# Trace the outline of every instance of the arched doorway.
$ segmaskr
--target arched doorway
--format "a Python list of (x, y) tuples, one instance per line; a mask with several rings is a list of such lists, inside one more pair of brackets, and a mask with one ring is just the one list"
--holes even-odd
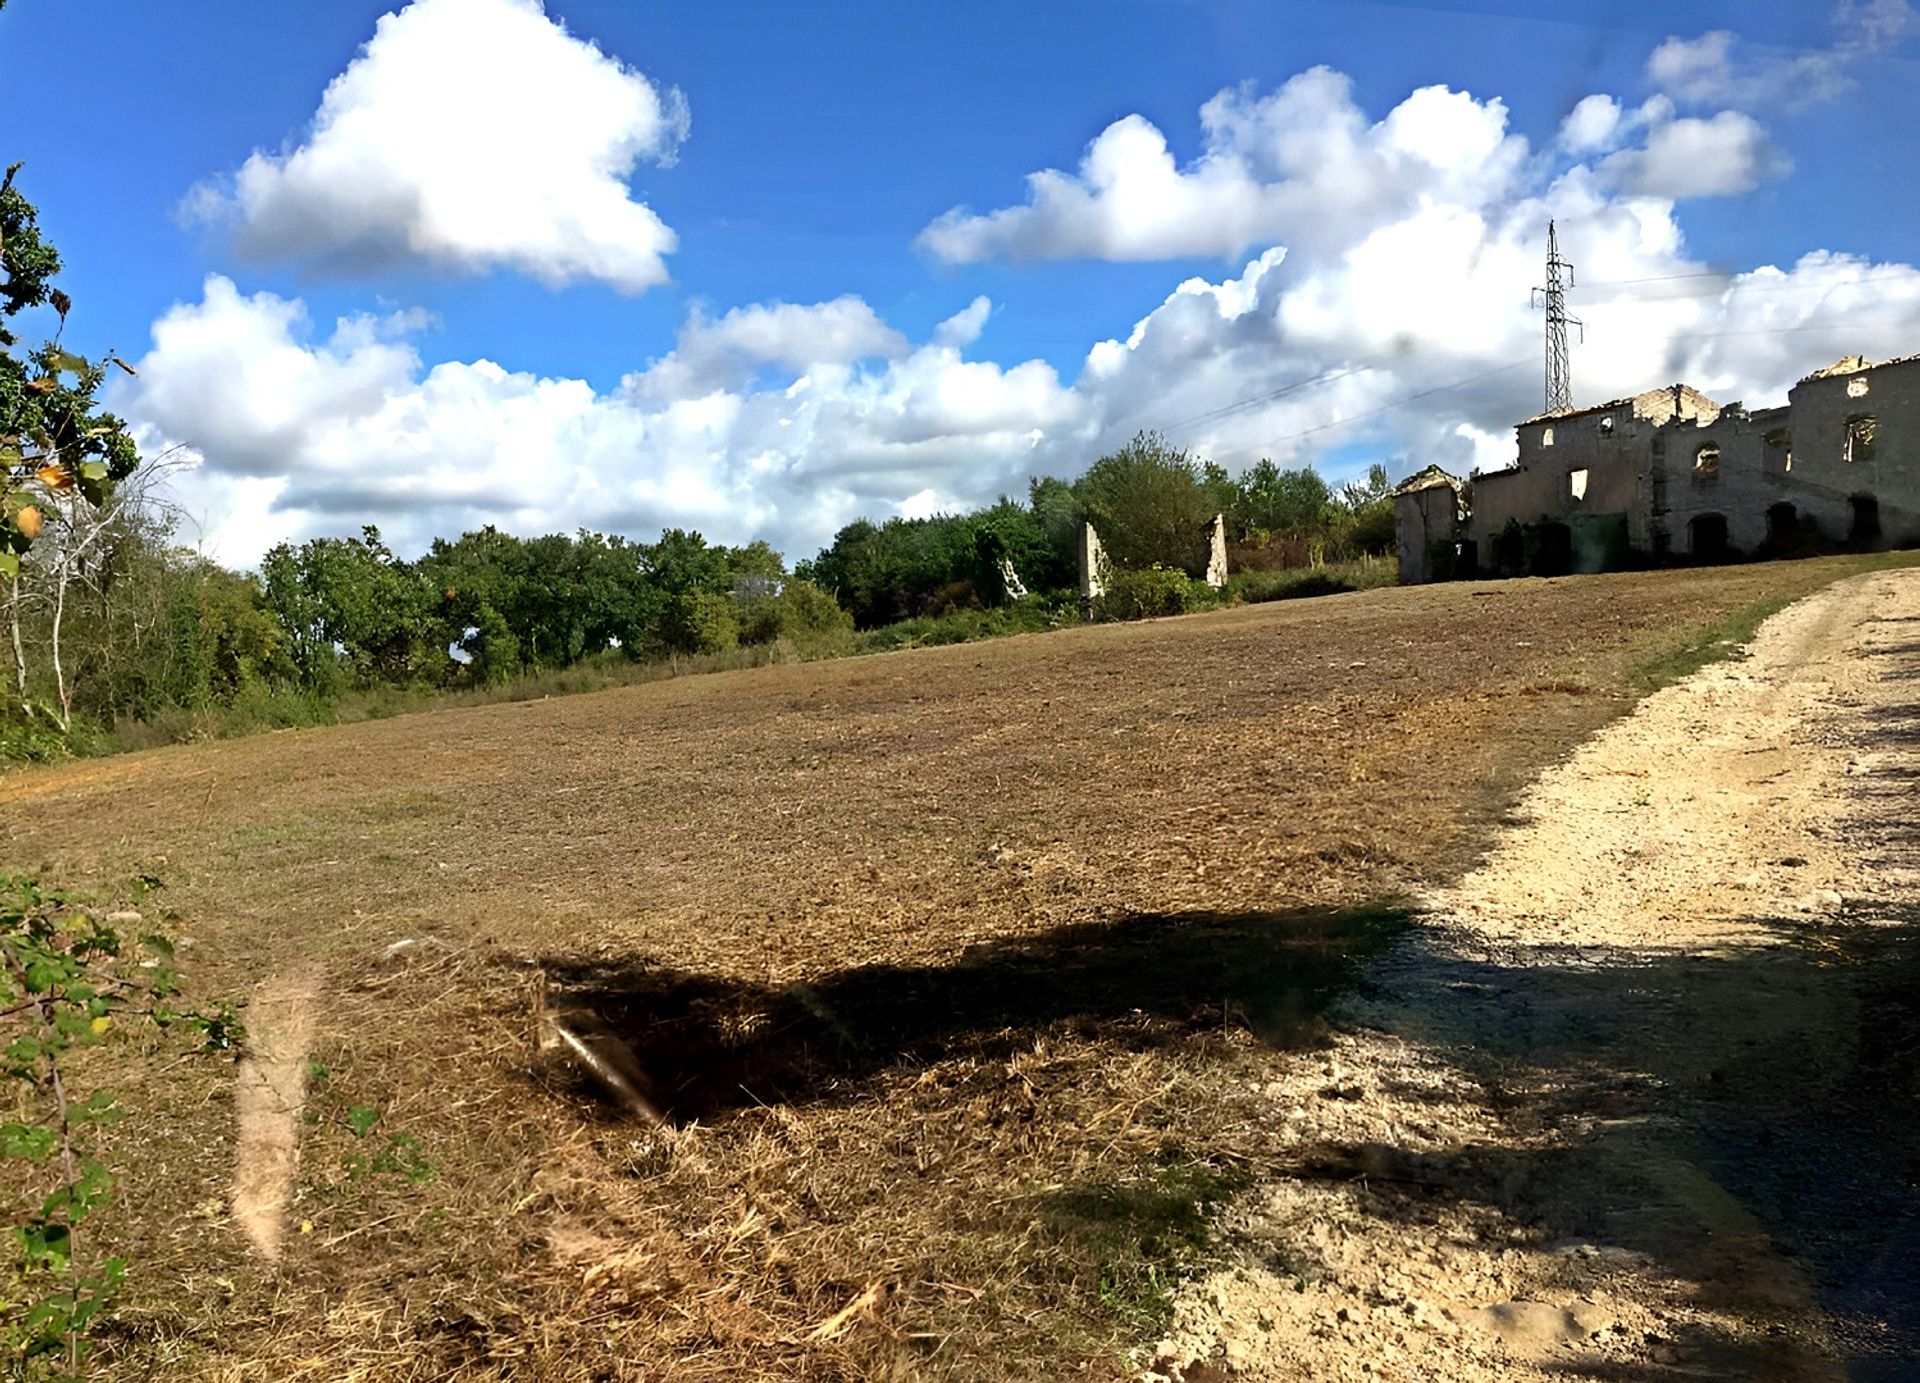
[(1771, 505), (1766, 512), (1766, 533), (1769, 540), (1777, 543), (1789, 541), (1795, 537), (1798, 526), (1798, 511), (1792, 503), (1783, 501)]
[(1724, 515), (1710, 513), (1696, 516), (1690, 522), (1689, 527), (1691, 555), (1697, 560), (1709, 561), (1722, 559), (1728, 555), (1729, 549), (1727, 520)]

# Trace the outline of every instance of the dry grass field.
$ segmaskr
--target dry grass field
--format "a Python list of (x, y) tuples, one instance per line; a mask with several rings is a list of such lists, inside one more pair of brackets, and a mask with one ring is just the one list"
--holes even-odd
[[(129, 1168), (115, 1242), (136, 1265), (109, 1362), (120, 1376), (240, 1378), (1115, 1378), (1164, 1319), (1170, 1282), (1209, 1251), (1208, 1212), (1263, 1165), (1248, 1092), (1317, 1035), (1316, 1011), (1395, 925), (1410, 895), (1467, 867), (1524, 780), (1627, 706), (1660, 662), (1863, 564), (1832, 561), (1391, 590), (877, 657), (696, 677), (574, 698), (450, 711), (90, 761), (0, 778), (0, 838), (9, 864), (88, 888), (158, 874), (195, 992), (244, 996), (264, 984), (293, 985), (312, 1019), (302, 1153), (279, 1264), (260, 1263), (231, 1222), (234, 1074), (207, 1059), (167, 1064), (130, 1091), (116, 1159)], [(672, 1120), (663, 1130), (615, 1116), (533, 1041), (541, 975), (555, 1004), (589, 1008), (632, 1043)]]

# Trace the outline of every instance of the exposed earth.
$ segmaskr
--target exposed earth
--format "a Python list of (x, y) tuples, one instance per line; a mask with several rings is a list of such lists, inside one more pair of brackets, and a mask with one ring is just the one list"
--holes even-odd
[(1342, 1006), (1353, 1028), (1264, 1088), (1277, 1139), (1309, 1174), (1272, 1181), (1236, 1208), (1242, 1261), (1186, 1288), (1155, 1373), (1174, 1378), (1920, 1378), (1920, 1052), (1916, 1047), (1920, 846), (1912, 822), (1920, 763), (1920, 574), (1899, 572), (1851, 579), (1769, 619), (1744, 659), (1716, 664), (1646, 700), (1530, 787), (1487, 859), (1456, 885), (1431, 891), (1424, 922), (1372, 970), (1364, 999)]
[[(248, 1059), (236, 1067), (122, 1044), (99, 1071), (127, 1108), (107, 1152), (125, 1176), (93, 1243), (133, 1264), (101, 1370), (122, 1379), (945, 1379), (1406, 1377), (1905, 1377), (1913, 1362), (1915, 1015), (1907, 804), (1920, 728), (1906, 692), (1920, 666), (1920, 577), (1842, 560), (1390, 590), (822, 664), (785, 666), (82, 762), (0, 777), (0, 846), (11, 864), (83, 888), (152, 873), (195, 996), (248, 999)], [(538, 1035), (548, 1005), (630, 1046), (664, 1127), (614, 1108)], [(1648, 687), (1748, 631), (1754, 613), (1852, 577), (1775, 618), (1752, 651), (1639, 702)]]

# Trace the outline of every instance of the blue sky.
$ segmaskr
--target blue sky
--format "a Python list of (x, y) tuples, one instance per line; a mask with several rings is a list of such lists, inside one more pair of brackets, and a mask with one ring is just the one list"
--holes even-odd
[[(1901, 0), (1789, 5), (1255, 4), (628, 4), (606, 0), (140, 4), (14, 0), (0, 15), (0, 131), (66, 260), (73, 345), (120, 351), (142, 368), (116, 399), (148, 444), (191, 463), (172, 488), (216, 553), (246, 563), (272, 541), (379, 521), (406, 546), (486, 520), (519, 530), (688, 524), (730, 541), (761, 533), (803, 555), (849, 518), (978, 503), (1041, 472), (1071, 474), (1136, 427), (1157, 427), (1236, 468), (1262, 454), (1327, 467), (1496, 464), (1513, 421), (1538, 403), (1537, 320), (1525, 311), (1546, 214), (1560, 217), (1566, 251), (1595, 282), (1661, 281), (1593, 291), (1575, 387), (1589, 400), (1686, 376), (1717, 395), (1759, 401), (1838, 353), (1920, 350), (1920, 283), (1906, 268), (1917, 211), (1915, 23)], [(353, 89), (328, 136), (321, 98), (337, 77)], [(1055, 200), (1032, 204), (1028, 175), (1062, 169)], [(591, 89), (569, 120), (542, 129), (542, 114)], [(1097, 138), (1115, 183), (1080, 165)]]

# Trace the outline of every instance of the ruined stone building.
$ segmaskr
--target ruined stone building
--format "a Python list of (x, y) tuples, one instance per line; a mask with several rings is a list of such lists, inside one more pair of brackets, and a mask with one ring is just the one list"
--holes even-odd
[(1920, 546), (1920, 355), (1873, 363), (1854, 355), (1806, 376), (1793, 387), (1784, 406), (1750, 411), (1677, 384), (1595, 406), (1552, 410), (1517, 424), (1518, 456), (1513, 466), (1462, 480), (1430, 466), (1396, 490), (1396, 533), (1403, 584), (1462, 577), (1589, 572), (1631, 566), (1810, 551), (1843, 546), (1869, 548)]

